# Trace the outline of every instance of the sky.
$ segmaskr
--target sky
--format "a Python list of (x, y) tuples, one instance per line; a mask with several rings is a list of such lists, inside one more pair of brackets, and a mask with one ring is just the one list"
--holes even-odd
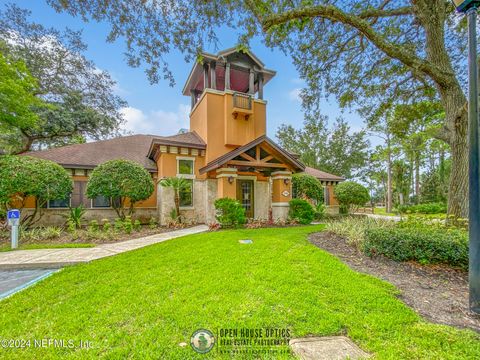
[[(156, 84), (150, 84), (142, 68), (132, 68), (127, 65), (124, 54), (125, 46), (122, 38), (113, 43), (107, 43), (106, 38), (109, 31), (109, 24), (93, 22), (85, 23), (80, 19), (64, 13), (57, 13), (43, 0), (16, 0), (15, 3), (22, 8), (29, 9), (32, 13), (30, 20), (46, 26), (61, 30), (68, 27), (74, 30), (83, 30), (83, 40), (89, 46), (84, 55), (95, 63), (98, 68), (108, 71), (117, 82), (115, 92), (128, 102), (128, 107), (121, 109), (126, 120), (125, 129), (131, 133), (163, 135), (172, 135), (177, 133), (179, 129), (189, 127), (190, 98), (182, 95), (181, 91), (193, 64), (185, 62), (183, 55), (178, 52), (172, 52), (167, 58), (176, 82), (175, 87), (170, 87), (166, 80)], [(289, 124), (301, 129), (304, 117), (301, 108), (301, 101), (298, 95), (304, 83), (300, 78), (290, 58), (277, 50), (272, 50), (264, 46), (258, 38), (251, 43), (251, 51), (264, 62), (267, 68), (277, 71), (277, 75), (264, 87), (264, 99), (268, 101), (267, 110), (267, 135), (274, 139), (277, 128), (282, 124)], [(329, 116), (331, 124), (337, 116), (343, 115), (350, 125), (353, 132), (363, 128), (363, 121), (356, 113), (347, 111), (342, 112), (334, 99), (322, 102), (322, 112)], [(220, 44), (218, 50), (212, 47), (204, 50), (213, 53), (236, 45), (238, 34), (230, 29), (220, 34)], [(0, 11), (4, 10), (4, 5), (10, 1), (0, 0)]]

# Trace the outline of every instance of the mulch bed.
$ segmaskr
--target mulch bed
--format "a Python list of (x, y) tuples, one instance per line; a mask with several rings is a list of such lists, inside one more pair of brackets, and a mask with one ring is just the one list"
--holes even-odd
[(362, 253), (355, 247), (347, 243), (345, 239), (331, 232), (321, 232), (310, 235), (309, 241), (316, 246), (336, 256), (355, 271), (369, 274), (382, 279), (396, 286), (400, 291), (400, 299), (423, 317), (432, 322), (449, 325), (461, 328), (469, 328), (480, 333), (480, 316), (468, 311), (468, 276), (467, 272), (445, 266), (431, 265), (427, 266), (412, 262), (397, 262), (381, 256), (371, 258)]

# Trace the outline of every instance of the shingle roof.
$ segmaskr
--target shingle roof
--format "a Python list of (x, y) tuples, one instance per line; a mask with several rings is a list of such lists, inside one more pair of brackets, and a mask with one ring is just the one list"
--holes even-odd
[(328, 173), (314, 168), (309, 167), (305, 167), (305, 168), (304, 172), (309, 175), (311, 175), (319, 179), (319, 180), (330, 181), (341, 181), (345, 180), (344, 178), (339, 176)]
[(143, 135), (143, 134), (119, 137), (111, 139), (81, 144), (70, 145), (41, 151), (34, 151), (23, 154), (53, 161), (65, 167), (73, 167), (92, 168), (106, 161), (116, 159), (125, 159), (137, 162), (143, 166), (148, 170), (153, 171), (157, 170), (156, 163), (148, 157), (152, 142), (159, 143), (176, 144), (188, 146), (190, 144), (196, 147), (206, 146), (199, 136), (192, 132), (189, 132), (166, 137), (151, 135)]

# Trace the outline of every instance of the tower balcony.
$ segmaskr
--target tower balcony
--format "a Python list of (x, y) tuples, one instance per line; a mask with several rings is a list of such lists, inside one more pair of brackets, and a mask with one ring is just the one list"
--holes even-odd
[(233, 95), (232, 114), (236, 120), (239, 115), (243, 115), (244, 119), (248, 120), (253, 113), (252, 100), (252, 96), (249, 94), (238, 92), (234, 92)]

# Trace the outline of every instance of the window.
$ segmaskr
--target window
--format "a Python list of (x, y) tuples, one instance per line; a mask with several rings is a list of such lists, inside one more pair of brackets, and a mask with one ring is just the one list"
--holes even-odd
[(193, 180), (186, 180), (188, 183), (188, 187), (179, 192), (180, 198), (180, 206), (183, 207), (192, 207), (193, 205)]
[(86, 208), (90, 208), (90, 201), (86, 196), (85, 191), (87, 182), (85, 181), (74, 181), (74, 186), (73, 191), (71, 197), (71, 206), (73, 207), (77, 207), (81, 205), (82, 205)]
[(111, 206), (111, 203), (110, 198), (101, 195), (92, 199), (92, 207), (97, 208), (107, 208)]
[(70, 197), (65, 198), (67, 199), (59, 199), (49, 200), (48, 203), (48, 208), (68, 208), (70, 205)]
[(189, 159), (180, 159), (182, 158), (178, 159), (178, 174), (183, 175), (193, 175), (194, 173), (194, 161)]

